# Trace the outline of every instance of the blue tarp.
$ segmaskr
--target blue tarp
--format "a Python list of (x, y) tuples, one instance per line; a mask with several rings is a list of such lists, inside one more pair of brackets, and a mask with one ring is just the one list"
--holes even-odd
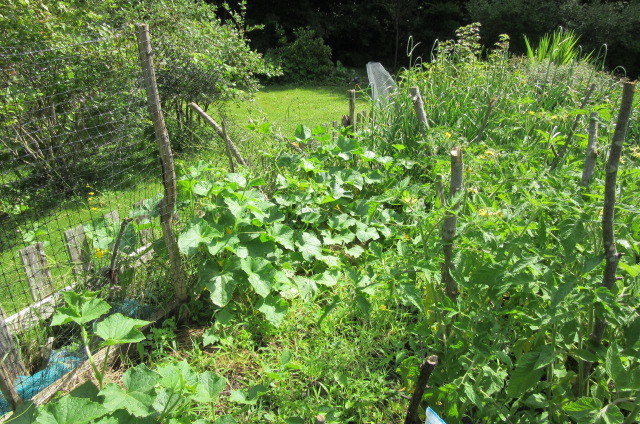
[[(18, 376), (14, 382), (15, 389), (20, 397), (25, 400), (29, 400), (52, 384), (64, 375), (77, 367), (87, 359), (77, 352), (68, 350), (63, 348), (63, 349), (52, 351), (49, 358), (48, 366), (42, 370), (37, 372), (30, 376)], [(0, 416), (12, 411), (8, 402), (0, 393)]]

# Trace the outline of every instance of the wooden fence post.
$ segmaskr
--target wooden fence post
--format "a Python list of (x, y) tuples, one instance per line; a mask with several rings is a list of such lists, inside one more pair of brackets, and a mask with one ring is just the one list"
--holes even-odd
[(421, 127), (427, 128), (429, 127), (427, 118), (422, 97), (420, 92), (419, 87), (415, 86), (410, 88), (411, 97), (415, 112)]
[(64, 231), (64, 236), (72, 267), (73, 273), (78, 281), (84, 281), (88, 274), (92, 269), (91, 256), (83, 225), (77, 225), (79, 226)]
[(150, 113), (154, 126), (156, 142), (160, 153), (164, 191), (164, 197), (160, 205), (160, 219), (167, 251), (171, 265), (173, 283), (176, 293), (176, 297), (179, 303), (187, 299), (187, 279), (183, 267), (173, 227), (174, 213), (177, 195), (175, 174), (173, 157), (168, 132), (165, 125), (158, 91), (152, 57), (153, 52), (151, 47), (148, 24), (136, 24), (140, 62), (143, 70), (143, 76)]
[(352, 131), (356, 132), (356, 124), (355, 120), (356, 118), (355, 114), (356, 104), (356, 92), (354, 89), (350, 89), (349, 91), (348, 89), (349, 99), (349, 123), (352, 127)]
[(590, 123), (588, 131), (588, 142), (582, 176), (580, 185), (585, 187), (589, 185), (592, 176), (594, 172), (598, 153), (597, 139), (598, 135), (598, 123), (597, 121), (598, 115), (597, 111), (590, 114)]
[(453, 241), (456, 234), (457, 216), (460, 204), (459, 199), (455, 204), (451, 203), (456, 195), (462, 190), (463, 180), (463, 163), (462, 150), (459, 146), (450, 151), (451, 165), (451, 173), (450, 190), (449, 194), (450, 204), (444, 218), (442, 229), (442, 237), (444, 244), (443, 248), (444, 254), (444, 261), (442, 265), (442, 270), (441, 279), (445, 286), (445, 293), (452, 299), (456, 299), (458, 292), (458, 287), (450, 272), (454, 268), (453, 259)]
[(53, 293), (54, 289), (51, 274), (49, 269), (43, 244), (40, 241), (19, 251), (20, 255), (25, 271), (33, 300), (37, 302)]
[(22, 401), (15, 389), (14, 382), (16, 376), (26, 374), (24, 364), (20, 356), (18, 347), (16, 346), (12, 337), (5, 323), (5, 313), (0, 305), (0, 391), (13, 409)]

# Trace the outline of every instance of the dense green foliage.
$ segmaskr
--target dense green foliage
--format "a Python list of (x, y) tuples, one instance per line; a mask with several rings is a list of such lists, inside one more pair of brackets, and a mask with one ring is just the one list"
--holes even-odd
[(274, 49), (269, 50), (267, 57), (274, 61), (282, 68), (283, 72), (282, 79), (292, 82), (307, 83), (311, 81), (326, 80), (332, 75), (334, 68), (331, 58), (331, 50), (329, 46), (325, 45), (323, 40), (315, 34), (314, 30), (302, 28), (297, 28), (294, 32), (294, 40), (289, 43), (284, 35), (280, 42), (280, 46)]

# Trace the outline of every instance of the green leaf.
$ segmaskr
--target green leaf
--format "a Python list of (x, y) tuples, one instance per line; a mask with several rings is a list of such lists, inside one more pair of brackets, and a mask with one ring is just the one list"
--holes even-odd
[(610, 378), (614, 381), (617, 391), (626, 390), (629, 382), (629, 375), (622, 363), (619, 353), (619, 349), (618, 344), (612, 343), (607, 350), (605, 357), (605, 369)]
[(156, 371), (160, 376), (159, 384), (166, 388), (179, 392), (185, 389), (191, 388), (195, 388), (198, 382), (198, 376), (188, 363), (184, 360), (179, 362), (165, 364), (157, 368)]
[(194, 218), (191, 222), (186, 231), (180, 234), (178, 238), (178, 245), (180, 252), (186, 255), (192, 255), (198, 252), (200, 244), (209, 244), (214, 238), (221, 237), (222, 233), (216, 229), (214, 229), (206, 220), (199, 218)]
[(306, 126), (302, 124), (299, 124), (296, 128), (294, 135), (297, 141), (302, 141), (306, 140), (312, 137), (312, 133), (311, 129)]
[(584, 263), (581, 270), (581, 274), (584, 275), (588, 274), (588, 273), (594, 269), (599, 265), (605, 260), (605, 256), (604, 253), (598, 255), (587, 258)]
[(107, 410), (112, 412), (122, 408), (137, 417), (145, 417), (150, 415), (154, 412), (151, 406), (155, 397), (147, 393), (135, 391), (126, 391), (116, 384), (110, 383), (103, 388), (98, 394), (104, 397), (103, 405)]
[(617, 405), (613, 404), (608, 404), (603, 407), (601, 400), (594, 398), (589, 398), (585, 397), (566, 405), (563, 409), (569, 416), (576, 420), (578, 424), (622, 424), (624, 421), (624, 416)]
[(282, 224), (278, 223), (274, 223), (271, 229), (270, 233), (274, 238), (276, 242), (280, 244), (287, 249), (292, 251), (295, 250), (294, 241), (294, 232), (289, 226)]
[(247, 393), (240, 390), (236, 390), (232, 391), (229, 397), (229, 401), (249, 405), (256, 405), (258, 398), (262, 396), (268, 392), (268, 388), (263, 385), (257, 385), (252, 387), (251, 387)]
[(363, 244), (370, 240), (376, 240), (380, 237), (376, 229), (370, 225), (366, 224), (362, 222), (358, 222), (356, 225), (356, 236)]
[(247, 273), (249, 283), (260, 296), (265, 297), (270, 294), (275, 273), (275, 270), (269, 261), (263, 258), (255, 257), (249, 257), (240, 260), (240, 268)]
[(357, 295), (355, 299), (356, 304), (361, 311), (366, 315), (370, 315), (371, 306), (370, 302), (368, 300), (365, 296), (361, 295)]
[(319, 258), (322, 254), (322, 244), (320, 240), (313, 234), (308, 232), (303, 232), (300, 236), (296, 242), (298, 248), (304, 259), (309, 261), (315, 258)]
[(236, 288), (236, 282), (233, 273), (229, 272), (221, 272), (218, 267), (217, 264), (211, 261), (207, 261), (199, 273), (199, 278), (200, 282), (210, 293), (210, 297), (212, 301), (216, 306), (223, 307), (227, 305), (232, 298)]
[(345, 253), (355, 258), (359, 258), (364, 252), (365, 251), (361, 246), (357, 245), (345, 250)]
[(271, 295), (266, 298), (262, 299), (258, 307), (259, 311), (265, 314), (266, 319), (276, 327), (280, 325), (286, 316), (288, 309), (288, 304), (286, 300), (281, 297)]
[(543, 374), (543, 368), (554, 361), (555, 355), (551, 346), (543, 346), (537, 350), (523, 354), (517, 361), (515, 368), (510, 377), (507, 387), (507, 394), (514, 398), (518, 398), (531, 388), (537, 384)]
[(108, 410), (101, 405), (86, 398), (78, 398), (70, 396), (66, 396), (57, 401), (51, 402), (41, 409), (37, 419), (35, 423), (42, 424), (86, 424), (106, 414)]
[(317, 290), (317, 286), (315, 280), (305, 276), (296, 275), (293, 279), (297, 286), (301, 297), (305, 301), (310, 301), (315, 294)]
[(329, 287), (335, 286), (338, 282), (341, 275), (340, 271), (335, 269), (325, 270), (322, 274), (317, 275), (313, 278), (316, 283)]
[(217, 419), (214, 423), (215, 424), (237, 424), (237, 421), (230, 415), (226, 415)]
[(80, 294), (70, 291), (62, 293), (67, 306), (58, 308), (52, 320), (51, 326), (62, 325), (71, 322), (75, 322), (81, 325), (94, 320), (107, 313), (112, 307), (104, 300), (96, 298), (97, 292), (84, 292)]
[(209, 370), (205, 372), (201, 373), (199, 377), (195, 395), (192, 396), (192, 399), (197, 402), (204, 403), (217, 401), (219, 394), (226, 388), (227, 380), (223, 377), (217, 375)]
[(419, 311), (424, 311), (424, 305), (422, 299), (421, 294), (414, 284), (408, 283), (403, 283), (397, 285), (397, 291), (403, 304), (408, 305), (412, 305), (416, 307)]
[(129, 391), (136, 391), (146, 393), (152, 392), (156, 384), (159, 379), (159, 375), (154, 371), (150, 369), (144, 364), (141, 364), (135, 367), (130, 368), (125, 372), (122, 378), (123, 383)]
[(152, 322), (126, 317), (120, 313), (116, 313), (107, 317), (102, 321), (96, 324), (95, 329), (95, 334), (105, 340), (100, 344), (103, 346), (116, 345), (128, 343), (138, 343), (146, 338), (139, 328), (151, 323)]
[(629, 265), (621, 261), (619, 264), (620, 268), (621, 268), (628, 273), (631, 278), (634, 278), (640, 275), (640, 264)]

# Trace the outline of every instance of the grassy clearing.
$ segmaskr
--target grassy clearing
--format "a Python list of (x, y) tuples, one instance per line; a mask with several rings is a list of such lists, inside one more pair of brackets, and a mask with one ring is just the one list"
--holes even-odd
[(259, 121), (264, 120), (271, 123), (286, 137), (291, 137), (299, 123), (312, 128), (319, 125), (330, 124), (335, 120), (340, 121), (342, 116), (348, 114), (349, 105), (346, 86), (317, 86), (299, 87), (291, 85), (279, 85), (277, 86), (267, 86), (257, 93), (253, 102), (233, 105), (229, 109), (230, 117), (240, 125), (247, 124), (250, 120)]

